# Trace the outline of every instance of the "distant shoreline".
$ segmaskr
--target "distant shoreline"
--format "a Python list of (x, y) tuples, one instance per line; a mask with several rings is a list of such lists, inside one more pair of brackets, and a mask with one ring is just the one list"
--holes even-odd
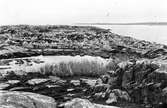
[(161, 26), (165, 25), (166, 27), (167, 23), (167, 22), (137, 22), (133, 23), (77, 23), (75, 24), (84, 25), (151, 25), (149, 26), (158, 25), (160, 26), (163, 25)]

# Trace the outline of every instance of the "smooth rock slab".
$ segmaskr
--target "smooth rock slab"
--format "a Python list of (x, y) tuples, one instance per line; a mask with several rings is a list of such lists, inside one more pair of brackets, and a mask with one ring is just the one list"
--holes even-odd
[(54, 99), (50, 97), (46, 96), (33, 93), (28, 92), (24, 92), (8, 91), (2, 91), (1, 89), (0, 94), (0, 108), (56, 108), (56, 103)]
[(59, 106), (66, 108), (118, 108), (120, 107), (111, 106), (96, 104), (92, 103), (88, 100), (84, 99), (77, 98), (73, 99), (72, 100), (65, 103)]
[(30, 91), (31, 90), (32, 92), (32, 88), (30, 87), (14, 87), (8, 90), (13, 91)]

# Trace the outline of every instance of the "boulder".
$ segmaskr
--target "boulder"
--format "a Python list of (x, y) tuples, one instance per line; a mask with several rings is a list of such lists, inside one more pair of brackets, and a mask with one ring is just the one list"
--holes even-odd
[(117, 108), (119, 107), (111, 106), (103, 105), (91, 103), (90, 101), (86, 99), (75, 98), (73, 99), (72, 100), (60, 105), (61, 107), (68, 108)]
[(77, 98), (73, 99), (72, 100), (65, 103), (59, 106), (64, 106), (64, 108), (95, 108), (93, 104), (88, 100)]
[(106, 104), (113, 104), (117, 103), (117, 95), (116, 97), (115, 93), (111, 93), (110, 92), (109, 97), (106, 101)]
[(119, 89), (114, 89), (114, 91), (113, 89), (109, 95), (108, 99), (106, 101), (107, 104), (115, 104), (119, 102), (129, 102), (131, 99), (129, 95), (126, 91), (123, 91)]
[(56, 104), (57, 105), (54, 99), (50, 97), (46, 96), (33, 93), (28, 92), (24, 92), (8, 91), (2, 91), (1, 89), (0, 94), (0, 99), (1, 99), (0, 103), (0, 107), (3, 108), (56, 108)]

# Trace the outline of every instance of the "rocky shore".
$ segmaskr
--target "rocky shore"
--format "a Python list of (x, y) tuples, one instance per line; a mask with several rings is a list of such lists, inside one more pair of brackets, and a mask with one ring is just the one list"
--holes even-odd
[[(125, 37), (112, 33), (108, 30), (93, 27), (63, 26), (36, 26), (20, 25), (16, 26), (4, 26), (0, 27), (0, 59), (7, 59), (6, 65), (12, 58), (23, 57), (27, 57), (39, 55), (81, 55), (99, 56), (103, 58), (109, 58), (120, 62), (115, 62), (114, 67), (110, 70), (99, 76), (77, 76), (73, 75), (67, 77), (57, 76), (52, 73), (31, 72), (18, 74), (14, 71), (7, 72), (6, 74), (0, 74), (0, 108), (118, 108), (116, 107), (125, 108), (165, 108), (167, 105), (167, 81), (166, 54), (167, 46), (159, 44), (134, 39), (129, 37)], [(22, 64), (21, 58), (16, 60), (18, 64)], [(30, 59), (24, 59), (30, 64), (31, 64)], [(42, 61), (34, 61), (38, 63)]]
[[(64, 108), (72, 108), (68, 105), (75, 105), (72, 107), (76, 108), (79, 105), (83, 106), (87, 105), (91, 108), (92, 104), (95, 108), (94, 104), (89, 103), (92, 102), (98, 104), (102, 104), (106, 106), (100, 107), (96, 107), (99, 108), (107, 108), (111, 105), (118, 106), (124, 108), (135, 108), (139, 105), (139, 108), (144, 107), (164, 108), (162, 106), (166, 106), (167, 94), (166, 90), (167, 84), (167, 76), (166, 72), (162, 72), (157, 69), (159, 69), (159, 65), (148, 60), (144, 60), (140, 61), (137, 61), (131, 61), (123, 62), (119, 63), (115, 71), (110, 71), (103, 75), (98, 78), (86, 77), (68, 77), (62, 78), (55, 76), (50, 75), (46, 75), (39, 73), (29, 73), (22, 75), (17, 75), (11, 72), (1, 78), (1, 82), (0, 86), (1, 92), (2, 97), (6, 99), (7, 98), (11, 98), (16, 95), (18, 95), (13, 99), (22, 99), (22, 93), (27, 96), (27, 92), (37, 93), (37, 94), (31, 94), (40, 98), (40, 96), (36, 95), (39, 94), (47, 96), (52, 97), (51, 100), (55, 100), (49, 103), (47, 99), (46, 103), (41, 103), (42, 104), (51, 103), (51, 108), (53, 106), (60, 107), (67, 104), (68, 107)], [(19, 105), (25, 103), (20, 102), (22, 103), (18, 104), (17, 102), (11, 103), (16, 105), (24, 106), (27, 108), (30, 108), (23, 105)], [(7, 105), (11, 104), (10, 102), (1, 102), (2, 105)], [(25, 101), (29, 101), (28, 98), (25, 97)], [(133, 104), (138, 105), (133, 107), (132, 106)], [(43, 107), (38, 108), (45, 108), (44, 104)], [(6, 95), (9, 97), (5, 97)]]
[(159, 57), (163, 55), (166, 55), (167, 51), (166, 52), (167, 46), (165, 45), (153, 43), (147, 41), (134, 39), (134, 38), (122, 36), (113, 33), (108, 30), (95, 27), (87, 26), (48, 26), (37, 26), (21, 25), (17, 25), (15, 26), (1, 26), (0, 29), (0, 50), (1, 48), (0, 57), (2, 59), (7, 58), (22, 57), (26, 57), (40, 55), (81, 55), (100, 56), (104, 58), (114, 57), (125, 58), (147, 58), (151, 59)]

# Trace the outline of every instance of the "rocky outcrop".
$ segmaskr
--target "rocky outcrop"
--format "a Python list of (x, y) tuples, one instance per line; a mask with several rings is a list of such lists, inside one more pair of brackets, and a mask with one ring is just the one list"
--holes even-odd
[[(89, 107), (87, 108), (112, 108), (112, 106), (98, 105), (99, 101), (104, 104), (120, 106), (123, 103), (133, 103), (157, 108), (167, 105), (167, 75), (166, 70), (160, 69), (160, 64), (154, 60), (166, 60), (167, 46), (159, 44), (139, 40), (129, 37), (125, 37), (112, 33), (108, 30), (102, 29), (95, 27), (61, 26), (36, 26), (20, 25), (18, 26), (4, 26), (0, 27), (0, 59), (41, 55), (81, 55), (100, 56), (104, 58), (114, 58), (119, 61), (119, 64), (114, 64), (113, 68), (104, 75), (98, 78), (71, 78), (63, 79), (55, 76), (51, 76), (38, 73), (26, 73), (22, 72), (18, 76), (14, 72), (8, 73), (4, 76), (0, 76), (0, 90), (11, 90), (9, 91), (0, 91), (0, 107), (5, 108), (49, 108), (56, 107), (56, 104), (61, 107), (70, 108)], [(17, 64), (24, 64), (23, 60), (17, 58)], [(33, 61), (36, 63), (40, 63), (43, 61)], [(5, 63), (9, 65), (9, 62)], [(42, 95), (48, 95), (48, 97)], [(32, 65), (31, 63), (27, 65)], [(35, 93), (28, 93), (33, 92)]]
[[(158, 69), (160, 65), (158, 65), (158, 63), (150, 61), (151, 60), (139, 60), (141, 61), (137, 61), (123, 62), (117, 65), (120, 66), (117, 68), (115, 78), (116, 76), (116, 86), (109, 87), (112, 89), (119, 87), (120, 89), (125, 90), (129, 93), (128, 94), (125, 92), (120, 92), (120, 90), (119, 89), (113, 90), (111, 91), (116, 91), (113, 93), (110, 93), (110, 97), (112, 98), (106, 102), (117, 102), (116, 99), (117, 99), (115, 94), (113, 94), (116, 92), (116, 94), (121, 94), (121, 97), (127, 100), (129, 100), (131, 97), (131, 102), (148, 105), (151, 107), (155, 106), (153, 107), (159, 106), (159, 104), (165, 104), (167, 103), (162, 100), (166, 100), (165, 94), (166, 93), (161, 91), (165, 91), (165, 87), (167, 86), (166, 81), (167, 83), (167, 77), (166, 79), (167, 74), (164, 72), (160, 72)], [(107, 82), (109, 83), (112, 85), (112, 82)], [(113, 79), (113, 76), (110, 78)]]
[(50, 26), (52, 25), (44, 26), (39, 26), (21, 25), (17, 25), (15, 26), (1, 26), (0, 29), (0, 38), (1, 36), (0, 45), (1, 50), (0, 53), (0, 59), (8, 58), (23, 57), (42, 55), (87, 55), (100, 56), (104, 58), (116, 57), (121, 59), (122, 60), (126, 60), (130, 58), (150, 58), (152, 59), (161, 56), (166, 55), (167, 53), (166, 51), (167, 47), (164, 45), (153, 43), (146, 41), (138, 40), (130, 37), (122, 36), (115, 34), (110, 31), (109, 30), (95, 27), (85, 26)]
[(0, 108), (56, 108), (57, 103), (55, 101), (53, 98), (46, 96), (33, 93), (28, 92), (24, 92), (8, 91), (0, 91)]
[[(82, 101), (76, 102), (79, 106), (84, 105), (79, 103), (81, 102), (85, 105), (92, 106), (96, 108), (94, 104), (87, 102), (89, 100), (94, 103), (101, 103), (109, 105), (114, 105), (119, 106), (123, 104), (132, 103), (153, 107), (162, 106), (167, 104), (166, 100), (167, 98), (167, 74), (160, 69), (161, 65), (155, 62), (148, 60), (130, 60), (132, 61), (123, 62), (119, 63), (113, 71), (110, 71), (103, 75), (98, 78), (62, 78), (55, 76), (46, 76), (42, 74), (38, 73), (28, 73), (25, 75), (14, 75), (13, 73), (8, 75), (1, 81), (0, 86), (1, 90), (9, 90), (13, 93), (12, 91), (17, 91), (16, 94), (23, 93), (18, 91), (25, 91), (37, 93), (51, 97), (52, 97), (58, 102), (58, 106), (66, 101), (69, 101), (75, 98), (89, 99), (86, 101)], [(72, 103), (76, 103), (73, 100)], [(6, 92), (2, 93), (5, 94)], [(3, 106), (4, 108), (4, 103)]]
[(131, 61), (119, 63), (115, 71), (110, 71), (105, 75), (103, 75), (93, 83), (92, 82), (91, 80), (83, 80), (88, 86), (86, 93), (88, 93), (93, 101), (97, 102), (101, 102), (112, 105), (119, 105), (125, 103), (134, 103), (147, 106), (148, 107), (154, 107), (158, 108), (167, 104), (166, 102), (167, 96), (166, 88), (167, 86), (167, 73), (165, 72), (160, 71), (161, 66), (158, 62), (147, 60), (131, 60)]

